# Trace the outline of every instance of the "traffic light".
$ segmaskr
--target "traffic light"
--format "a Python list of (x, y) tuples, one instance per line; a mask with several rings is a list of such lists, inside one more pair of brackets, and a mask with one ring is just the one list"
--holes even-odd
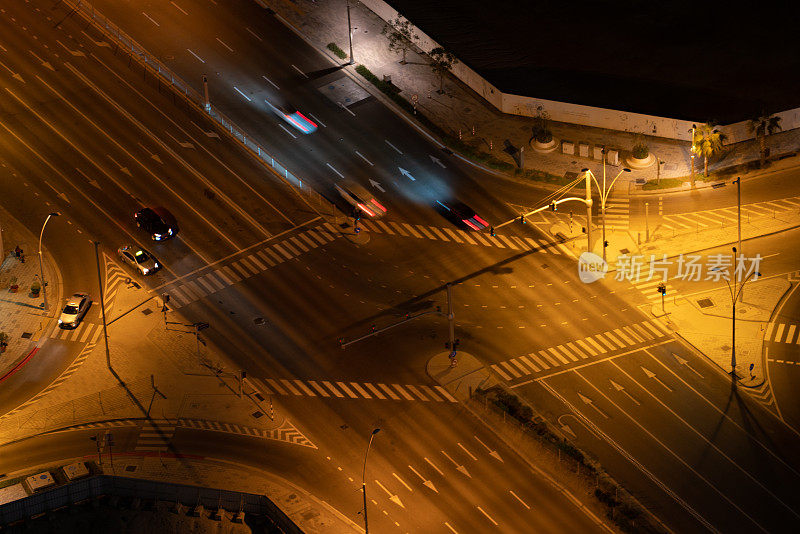
[(557, 205), (555, 201), (553, 201), (550, 205), (551, 211), (555, 212), (556, 210), (557, 212)]
[(526, 224), (525, 216), (523, 215), (521, 215), (520, 218), (520, 223), (522, 224)]
[(494, 227), (491, 227), (490, 230), (490, 236), (495, 237), (496, 233), (495, 235)]
[(663, 282), (657, 286), (657, 290), (660, 294), (665, 296), (666, 294), (666, 284)]
[(610, 245), (609, 244), (608, 240), (604, 240), (603, 243), (604, 248), (606, 248)]

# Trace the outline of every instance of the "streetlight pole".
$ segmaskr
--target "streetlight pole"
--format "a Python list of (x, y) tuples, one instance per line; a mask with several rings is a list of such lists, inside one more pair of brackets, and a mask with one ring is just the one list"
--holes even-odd
[(98, 277), (101, 307), (101, 315), (103, 323), (103, 331), (107, 364), (108, 368), (111, 369), (111, 363), (107, 332), (107, 323), (106, 319), (105, 306), (102, 275), (99, 258), (99, 241), (92, 241), (94, 245), (95, 249), (96, 264)]
[(362, 476), (362, 488), (363, 500), (364, 512), (365, 534), (369, 533), (368, 527), (367, 506), (366, 480), (365, 476), (366, 472), (366, 466), (368, 454), (374, 437), (380, 430), (380, 428), (375, 428), (371, 433), (367, 449), (366, 450), (363, 467)]
[(645, 211), (646, 233), (646, 242), (649, 242), (650, 233), (649, 232), (649, 202), (645, 202)]
[(690, 150), (691, 154), (691, 186), (694, 190), (695, 186), (695, 134), (696, 126), (697, 125), (693, 124), (690, 130), (692, 135), (691, 140), (691, 146)]
[(349, 0), (347, 0), (346, 5), (348, 25), (349, 50), (350, 54), (349, 64), (351, 65), (354, 64), (353, 49), (353, 41), (352, 39), (353, 35), (353, 31), (351, 23), (350, 6)]
[[(603, 259), (606, 262), (606, 202), (618, 178), (625, 172), (630, 172), (630, 168), (623, 168), (615, 177), (607, 187), (606, 181), (606, 167), (605, 150), (603, 150), (603, 181), (602, 188), (590, 169), (584, 169), (584, 172), (593, 179), (600, 194), (602, 225), (602, 237)], [(591, 210), (591, 199), (589, 199), (589, 210)]]
[[(737, 288), (736, 278), (734, 278), (734, 284), (732, 288), (730, 281), (726, 279), (726, 282), (729, 288), (732, 304), (732, 334), (731, 357), (731, 370), (730, 374), (735, 378), (739, 378), (736, 372), (736, 347), (735, 343), (736, 303), (739, 298), (746, 283), (753, 277), (758, 278), (761, 274), (755, 271), (754, 271), (745, 278)], [(735, 259), (737, 251), (737, 247), (732, 247)]]
[(47, 293), (46, 288), (47, 284), (44, 276), (43, 269), (43, 265), (42, 242), (44, 230), (47, 224), (51, 217), (57, 216), (60, 214), (56, 212), (51, 212), (45, 220), (40, 233), (38, 251), (40, 271), (40, 274), (42, 282), (43, 308), (45, 312), (48, 310)]

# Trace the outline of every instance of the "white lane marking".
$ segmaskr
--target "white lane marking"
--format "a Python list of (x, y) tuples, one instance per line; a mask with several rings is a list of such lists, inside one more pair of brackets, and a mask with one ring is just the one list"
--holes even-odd
[(402, 155), (404, 153), (401, 151), (390, 142), (387, 140), (384, 141), (392, 148), (400, 154)]
[(498, 526), (498, 523), (486, 512), (479, 506), (476, 506), (477, 509), (488, 519), (496, 526)]
[(246, 31), (247, 31), (257, 39), (259, 40), (257, 41), (262, 41), (262, 38), (258, 35), (252, 30), (248, 27), (246, 27)]
[(142, 14), (155, 25), (160, 28), (160, 24), (158, 23), (146, 13), (143, 11), (142, 10)]
[(455, 534), (459, 534), (458, 533), (448, 522), (445, 522), (444, 525), (448, 527), (449, 530)]
[(280, 90), (280, 88), (273, 82), (268, 78), (266, 76), (262, 75), (263, 80), (264, 79), (271, 84), (278, 90)]
[(320, 119), (313, 114), (312, 113), (308, 113), (309, 117), (310, 116), (317, 121), (317, 123), (321, 125), (323, 127), (327, 127)]
[(235, 86), (234, 87), (234, 88), (239, 94), (245, 98), (250, 102), (252, 102), (251, 98), (250, 98)]
[(337, 102), (337, 103), (341, 108), (349, 113), (354, 117), (357, 115), (353, 112), (347, 107), (340, 102)]
[(188, 16), (188, 13), (174, 2), (174, 1), (169, 2), (177, 9), (183, 13), (183, 14)]
[(308, 78), (308, 75), (303, 72), (303, 71), (293, 64), (291, 64), (291, 67), (295, 69), (295, 70), (306, 78)]
[(296, 139), (297, 137), (289, 130), (282, 124), (279, 124), (280, 129), (281, 128), (288, 134), (293, 138)]
[(355, 154), (356, 154), (367, 163), (371, 166), (373, 166), (375, 165), (371, 162), (364, 156), (358, 151), (356, 149)]
[(399, 476), (396, 473), (392, 472), (393, 476), (411, 492), (413, 492), (413, 489)]
[(524, 506), (528, 509), (531, 509), (531, 507), (526, 503), (517, 495), (515, 493), (513, 490), (509, 490), (510, 494), (514, 497)]
[(220, 39), (218, 37), (215, 39), (227, 49), (231, 52), (234, 52), (234, 50), (228, 45)]
[(442, 476), (444, 476), (444, 473), (430, 460), (426, 457), (424, 457), (424, 460), (432, 467)]
[(457, 442), (457, 445), (469, 456), (475, 461), (477, 461), (477, 458), (459, 442)]
[(93, 37), (84, 31), (81, 31), (82, 34), (93, 42), (96, 46), (101, 47), (106, 47), (110, 48), (110, 44), (108, 42), (104, 41), (95, 41)]
[(340, 177), (344, 179), (344, 176), (329, 163), (326, 163), (327, 166), (332, 170)]

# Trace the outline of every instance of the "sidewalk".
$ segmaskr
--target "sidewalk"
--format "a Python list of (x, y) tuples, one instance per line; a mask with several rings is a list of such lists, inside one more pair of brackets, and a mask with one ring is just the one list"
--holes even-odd
[[(55, 324), (55, 319), (62, 302), (62, 286), (60, 274), (57, 269), (55, 263), (45, 250), (44, 257), (44, 273), (47, 284), (48, 312), (43, 311), (43, 295), (33, 296), (30, 289), (34, 280), (41, 282), (37, 250), (38, 241), (35, 235), (0, 207), (0, 225), (2, 229), (3, 249), (5, 256), (0, 261), (0, 332), (4, 332), (9, 336), (8, 345), (5, 352), (0, 352), (0, 381), (26, 358), (31, 351), (47, 336)], [(18, 245), (24, 252), (24, 262), (14, 256), (14, 250)]]
[[(552, 152), (539, 152), (531, 144), (534, 119), (502, 114), (451, 75), (444, 80), (445, 95), (438, 94), (439, 78), (430, 68), (428, 57), (417, 50), (408, 50), (406, 65), (400, 64), (401, 55), (389, 51), (387, 38), (380, 33), (387, 23), (361, 4), (353, 1), (350, 7), (353, 30), (353, 45), (356, 64), (363, 64), (380, 79), (389, 77), (405, 99), (411, 102), (415, 94), (418, 101), (417, 109), (445, 132), (478, 150), (515, 165), (514, 159), (505, 152), (506, 142), (516, 148), (525, 147), (524, 168), (546, 172), (558, 176), (579, 172), (581, 168), (590, 167), (596, 174), (603, 169), (600, 161), (578, 155), (578, 143), (588, 143), (591, 157), (593, 144), (620, 149), (620, 166), (629, 166), (626, 162), (634, 143), (636, 134), (550, 121), (549, 125), (557, 144)], [(348, 50), (348, 32), (345, 0), (318, 2), (311, 0), (270, 0), (268, 5), (295, 27), (308, 41), (340, 63), (346, 61), (337, 59), (325, 47), (334, 42), (343, 50)], [(658, 171), (655, 156), (648, 167), (633, 170), (620, 179), (619, 190), (641, 190), (641, 180), (677, 178), (688, 182), (691, 169), (689, 143), (656, 137), (645, 136), (651, 153), (664, 162)], [(731, 145), (722, 157), (711, 162), (709, 168), (711, 172), (759, 160), (759, 145), (755, 140)], [(794, 154), (800, 149), (800, 129), (768, 136), (768, 144), (773, 155)], [(575, 144), (575, 155), (560, 153), (560, 140), (568, 140)], [(702, 187), (703, 159), (696, 158), (697, 186)], [(371, 88), (374, 95), (378, 91), (354, 71), (354, 67), (347, 67), (355, 77)], [(794, 166), (800, 165), (796, 157), (791, 159)], [(653, 192), (661, 194), (669, 190), (661, 189)], [(615, 175), (618, 168), (610, 167)], [(679, 190), (688, 188), (685, 183)], [(749, 174), (759, 174), (757, 169)]]

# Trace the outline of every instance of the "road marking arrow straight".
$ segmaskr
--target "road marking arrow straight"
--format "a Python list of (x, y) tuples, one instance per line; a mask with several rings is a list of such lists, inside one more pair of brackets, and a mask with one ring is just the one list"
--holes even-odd
[(57, 196), (67, 203), (71, 203), (70, 202), (68, 198), (65, 193), (62, 192), (57, 189), (51, 184), (49, 182), (45, 181), (46, 184), (56, 192)]
[(33, 51), (29, 50), (29, 52), (36, 60), (40, 62), (40, 64), (46, 68), (47, 68), (54, 72), (55, 70), (52, 65), (48, 62), (43, 60), (36, 55)]
[(459, 442), (456, 444), (469, 456), (475, 461), (477, 461), (477, 458)]
[(492, 449), (489, 447), (484, 443), (476, 436), (474, 436), (477, 441), (485, 448), (489, 451), (490, 456), (491, 456), (504, 463), (504, 462), (501, 457), (497, 451)]
[(0, 66), (1, 66), (10, 72), (13, 78), (23, 83), (25, 83), (24, 79), (22, 78), (20, 74), (15, 72), (7, 66), (4, 63), (0, 62)]
[(357, 155), (363, 160), (371, 166), (374, 166), (374, 164), (358, 151), (356, 149), (355, 154)]
[(653, 372), (642, 366), (641, 368), (647, 377), (656, 381), (662, 386), (669, 391), (672, 392), (673, 390), (657, 377)]
[(442, 476), (444, 476), (444, 473), (430, 460), (426, 457), (424, 457), (424, 460), (432, 467)]
[(703, 375), (701, 374), (690, 365), (687, 360), (682, 358), (676, 354), (672, 353), (673, 356), (677, 362), (681, 365), (685, 366), (697, 375), (698, 377), (703, 378)]
[(402, 175), (406, 176), (408, 178), (413, 181), (415, 181), (415, 178), (406, 170), (401, 167), (398, 167)]
[(101, 187), (97, 181), (89, 177), (85, 172), (78, 168), (75, 169), (87, 180), (89, 184), (98, 189), (101, 189)]
[(439, 159), (432, 155), (429, 155), (430, 159), (431, 157), (432, 162), (440, 166), (441, 168), (446, 169), (446, 167)]
[(560, 428), (564, 432), (572, 436), (574, 440), (576, 438), (578, 437), (576, 435), (569, 425), (565, 424), (562, 424)]
[(120, 171), (132, 178), (132, 174), (128, 168), (128, 167), (123, 166), (116, 161), (112, 156), (107, 154), (107, 158), (116, 166), (118, 167)]
[(427, 479), (418, 472), (410, 465), (409, 464), (409, 469), (418, 477), (422, 480), (423, 484), (424, 485), (438, 494), (438, 491), (431, 480)]
[(385, 192), (385, 189), (376, 181), (372, 179), (369, 180), (369, 181), (372, 186), (382, 192)]
[(625, 390), (623, 386), (619, 384), (612, 380), (609, 380), (616, 391), (621, 392), (637, 405), (641, 406), (641, 403), (629, 393)]
[(606, 413), (596, 406), (594, 404), (591, 398), (587, 397), (580, 393), (578, 395), (582, 402), (587, 405), (592, 407), (598, 413), (604, 418), (608, 419), (610, 417)]
[(402, 508), (406, 508), (397, 494), (393, 494), (376, 479), (375, 482), (388, 496), (390, 500)]
[(514, 497), (524, 506), (528, 509), (530, 510), (531, 508), (528, 504), (523, 501), (513, 490), (509, 490), (510, 494)]
[(468, 471), (464, 466), (459, 464), (448, 455), (445, 451), (441, 451), (444, 456), (455, 466), (458, 471), (470, 478), (472, 478)]
[(411, 492), (413, 492), (413, 490), (400, 476), (393, 472), (392, 475)]

